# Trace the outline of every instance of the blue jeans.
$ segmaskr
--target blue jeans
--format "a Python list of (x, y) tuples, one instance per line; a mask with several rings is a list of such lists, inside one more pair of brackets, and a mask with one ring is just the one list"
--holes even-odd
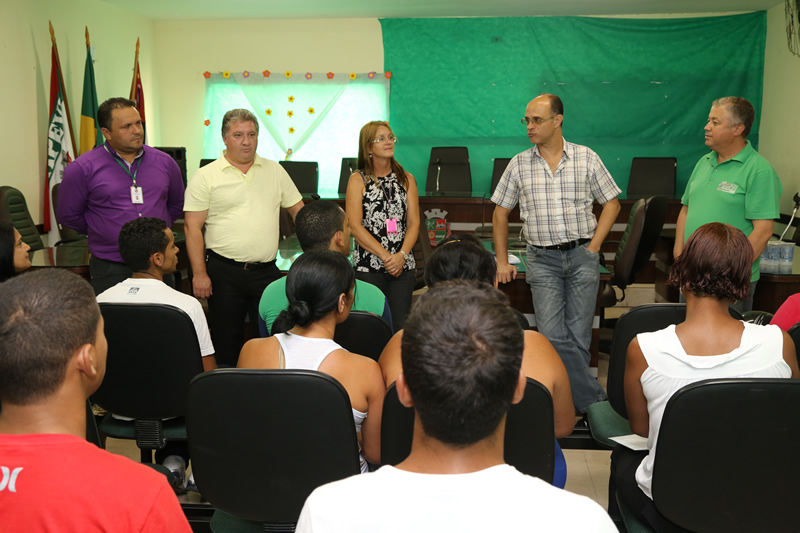
[(590, 251), (583, 245), (567, 251), (547, 250), (528, 245), (527, 250), (528, 267), (526, 273), (526, 279), (531, 288), (537, 329), (551, 342), (561, 358), (569, 377), (574, 406), (578, 413), (584, 413), (591, 404), (606, 399), (606, 392), (589, 371), (591, 335), (599, 283), (599, 255)]

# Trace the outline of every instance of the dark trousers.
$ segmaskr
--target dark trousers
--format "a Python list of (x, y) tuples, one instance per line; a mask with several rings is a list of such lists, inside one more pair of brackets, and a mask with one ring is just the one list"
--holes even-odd
[[(616, 491), (620, 498), (639, 521), (648, 524), (658, 533), (692, 533), (672, 523), (657, 510), (653, 502), (639, 487), (635, 477), (636, 470), (641, 462), (648, 453), (647, 451), (633, 451), (621, 445), (617, 445), (611, 455), (611, 477), (616, 486)], [(614, 498), (614, 494), (609, 493), (609, 502)]]
[(397, 278), (387, 273), (363, 272), (356, 272), (356, 278), (376, 286), (382, 291), (387, 299), (391, 313), (393, 330), (398, 331), (403, 328), (404, 323), (411, 309), (412, 296), (416, 282), (416, 269), (405, 271)]
[(212, 294), (208, 301), (209, 305), (209, 323), (216, 361), (219, 365), (236, 366), (244, 340), (244, 326), (245, 316), (249, 316), (251, 326), (257, 337), (258, 305), (263, 292), (267, 285), (281, 277), (281, 273), (274, 262), (260, 265), (257, 269), (245, 269), (242, 263), (234, 264), (212, 253), (207, 253), (207, 272), (212, 282)]

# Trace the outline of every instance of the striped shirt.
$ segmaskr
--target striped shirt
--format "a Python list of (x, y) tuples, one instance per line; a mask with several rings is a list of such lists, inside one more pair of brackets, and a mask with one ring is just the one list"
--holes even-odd
[(537, 145), (519, 154), (511, 160), (499, 182), (491, 199), (495, 204), (511, 210), (519, 201), (521, 218), (525, 224), (526, 241), (537, 246), (551, 246), (585, 238), (592, 238), (598, 223), (592, 211), (593, 197), (603, 204), (617, 197), (621, 192), (597, 154), (587, 147), (564, 141), (562, 157), (554, 174), (546, 161), (539, 153)]

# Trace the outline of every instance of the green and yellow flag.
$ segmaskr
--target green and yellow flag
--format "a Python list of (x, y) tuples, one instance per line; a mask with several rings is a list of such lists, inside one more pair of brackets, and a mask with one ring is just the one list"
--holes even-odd
[(80, 126), (80, 153), (81, 155), (91, 150), (96, 146), (101, 145), (104, 141), (103, 135), (97, 122), (97, 115), (98, 103), (89, 34), (87, 26), (86, 31), (86, 39), (87, 55), (84, 76), (84, 82)]

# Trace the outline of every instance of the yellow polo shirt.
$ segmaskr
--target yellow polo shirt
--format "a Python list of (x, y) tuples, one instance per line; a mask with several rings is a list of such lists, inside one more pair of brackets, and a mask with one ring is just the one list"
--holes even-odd
[(245, 175), (228, 162), (223, 151), (222, 157), (198, 170), (189, 182), (185, 194), (184, 211), (208, 211), (205, 227), (205, 247), (225, 257), (242, 262), (267, 262), (275, 259), (279, 240), (279, 209), (293, 206), (302, 200), (302, 196), (285, 170), (276, 162), (256, 156), (253, 164)]

